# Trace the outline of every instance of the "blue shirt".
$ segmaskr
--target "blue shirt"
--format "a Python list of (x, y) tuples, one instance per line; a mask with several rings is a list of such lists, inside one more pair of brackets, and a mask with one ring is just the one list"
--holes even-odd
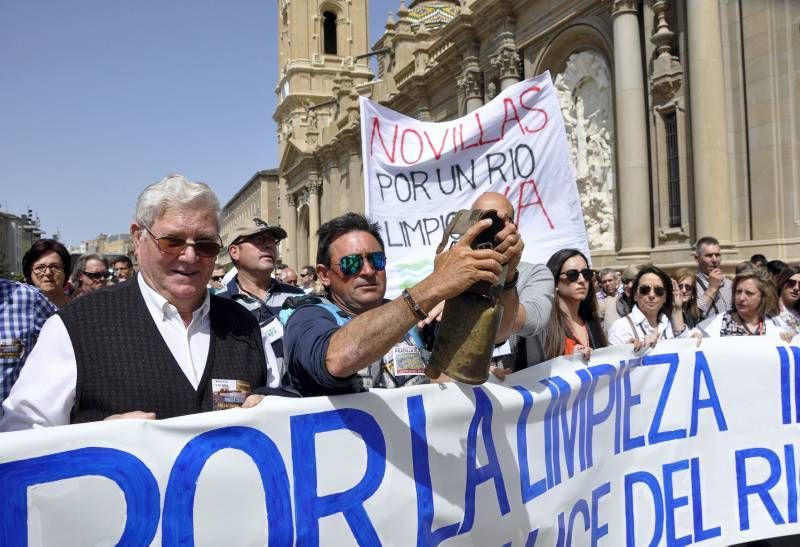
[(0, 278), (0, 374), (3, 382), (0, 388), (0, 404), (7, 397), (36, 341), (43, 324), (57, 309), (38, 289), (28, 285)]
[[(329, 310), (317, 305), (303, 305), (296, 310), (287, 321), (284, 333), (284, 340), (286, 373), (281, 384), (294, 390), (305, 396), (333, 395), (362, 392), (367, 387), (379, 387), (388, 388), (429, 382), (425, 375), (415, 375), (398, 377), (392, 376), (387, 378), (383, 360), (379, 360), (357, 373), (345, 378), (335, 377), (329, 373), (325, 364), (327, 351), (332, 336), (340, 327), (341, 319), (349, 320), (350, 316), (343, 310), (338, 310), (339, 323)], [(416, 345), (419, 343), (408, 335), (397, 342), (400, 344)]]

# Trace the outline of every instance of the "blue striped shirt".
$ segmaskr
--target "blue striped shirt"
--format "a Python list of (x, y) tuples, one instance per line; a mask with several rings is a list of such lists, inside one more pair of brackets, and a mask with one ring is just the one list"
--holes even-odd
[(37, 289), (32, 286), (0, 278), (0, 380), (0, 404), (6, 398), (17, 379), (26, 359), (36, 342), (40, 331), (44, 323), (56, 310), (55, 306)]

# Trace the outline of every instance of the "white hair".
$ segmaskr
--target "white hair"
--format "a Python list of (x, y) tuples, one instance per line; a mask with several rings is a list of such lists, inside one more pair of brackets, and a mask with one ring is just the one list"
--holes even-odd
[(150, 185), (144, 189), (137, 200), (136, 213), (137, 222), (143, 223), (149, 227), (160, 217), (162, 216), (167, 208), (203, 208), (211, 210), (215, 216), (218, 228), (220, 227), (220, 207), (218, 199), (209, 186), (203, 183), (191, 181), (181, 174), (169, 174), (158, 182)]

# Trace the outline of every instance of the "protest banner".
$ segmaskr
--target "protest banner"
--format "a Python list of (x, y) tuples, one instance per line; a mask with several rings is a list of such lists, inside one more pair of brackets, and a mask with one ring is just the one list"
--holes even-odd
[(556, 250), (576, 247), (589, 257), (586, 231), (559, 104), (549, 72), (506, 88), (489, 103), (459, 119), (437, 123), (423, 122), (400, 114), (362, 97), (360, 101), (362, 154), (364, 170), (366, 214), (382, 228), (387, 257), (387, 295), (393, 297), (431, 272), (436, 247), (453, 212), (468, 208), (479, 195), (489, 190), (507, 195), (516, 210), (518, 227), (526, 244), (522, 260), (543, 264)]
[(664, 341), (653, 351), (637, 358), (627, 346), (596, 351), (589, 364), (562, 357), (510, 376), (506, 382), (472, 386), (456, 384), (420, 386), (330, 398), (289, 399), (271, 398), (253, 410), (234, 409), (156, 422), (122, 420), (1, 434), (0, 442), (0, 545), (260, 545), (479, 545), (512, 546), (725, 544), (798, 532), (798, 484), (800, 397), (800, 347), (783, 345), (764, 338), (745, 337), (705, 341), (699, 349), (689, 340)]

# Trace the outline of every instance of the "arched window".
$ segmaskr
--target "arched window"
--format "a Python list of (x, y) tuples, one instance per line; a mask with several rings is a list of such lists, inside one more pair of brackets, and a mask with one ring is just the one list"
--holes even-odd
[(338, 54), (337, 47), (337, 17), (335, 13), (329, 11), (323, 12), (323, 40), (324, 54), (336, 55)]

